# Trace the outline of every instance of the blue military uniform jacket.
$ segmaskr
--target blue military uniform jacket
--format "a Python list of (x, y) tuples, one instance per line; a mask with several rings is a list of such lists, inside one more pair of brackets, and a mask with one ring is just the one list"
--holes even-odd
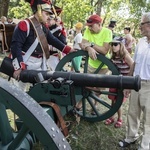
[[(34, 31), (33, 27), (29, 21), (30, 27), (30, 29), (29, 30), (25, 21), (21, 21), (16, 27), (13, 34), (11, 46), (11, 51), (13, 59), (17, 58), (18, 62), (21, 68), (21, 62), (23, 62), (23, 59), (22, 54), (27, 52), (30, 47), (34, 41), (36, 37), (35, 31)], [(51, 33), (48, 28), (45, 27), (47, 26), (42, 25), (42, 27), (49, 45), (51, 45), (55, 47), (64, 53), (66, 53), (67, 54), (70, 50), (71, 48), (68, 46), (67, 46), (64, 44), (54, 36)], [(31, 55), (38, 58), (43, 56), (43, 52), (39, 43)], [(29, 34), (26, 33), (30, 32), (29, 33)]]

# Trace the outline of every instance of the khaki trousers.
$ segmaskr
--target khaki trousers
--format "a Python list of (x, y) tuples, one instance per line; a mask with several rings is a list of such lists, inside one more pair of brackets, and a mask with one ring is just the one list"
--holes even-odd
[(150, 150), (150, 82), (149, 80), (147, 81), (141, 81), (141, 88), (139, 92), (132, 90), (129, 102), (129, 107), (127, 119), (128, 122), (127, 127), (127, 133), (125, 141), (130, 142), (132, 142), (136, 140), (138, 136), (138, 131), (140, 124), (140, 118), (142, 111), (143, 113), (143, 134), (141, 138), (141, 141), (140, 146), (138, 150)]

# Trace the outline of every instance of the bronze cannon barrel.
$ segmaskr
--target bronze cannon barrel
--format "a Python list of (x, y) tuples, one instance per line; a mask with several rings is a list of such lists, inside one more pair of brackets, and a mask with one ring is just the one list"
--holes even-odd
[(141, 85), (141, 80), (139, 76), (132, 77), (132, 76), (113, 75), (109, 75), (91, 74), (83, 73), (65, 72), (57, 71), (53, 72), (41, 71), (25, 70), (21, 72), (20, 80), (24, 82), (36, 83), (38, 74), (41, 73), (45, 81), (51, 78), (54, 79), (61, 77), (65, 79), (74, 81), (74, 85), (77, 86), (82, 86), (99, 87), (113, 88), (126, 89), (133, 89), (137, 91), (140, 89)]

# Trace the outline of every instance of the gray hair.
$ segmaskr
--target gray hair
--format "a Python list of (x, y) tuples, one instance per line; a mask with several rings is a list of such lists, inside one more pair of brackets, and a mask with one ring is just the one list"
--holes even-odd
[(7, 19), (4, 15), (3, 17), (2, 15), (1, 20), (7, 21)]
[(148, 21), (150, 21), (150, 12), (148, 12), (142, 15), (142, 19), (144, 19)]

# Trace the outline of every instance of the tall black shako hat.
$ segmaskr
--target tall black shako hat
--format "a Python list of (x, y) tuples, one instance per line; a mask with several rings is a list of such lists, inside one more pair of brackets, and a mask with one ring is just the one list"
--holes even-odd
[(49, 0), (24, 0), (29, 3), (30, 3), (30, 5), (34, 14), (36, 12), (40, 9), (41, 10), (43, 10), (53, 14), (52, 10), (51, 9), (51, 1)]

